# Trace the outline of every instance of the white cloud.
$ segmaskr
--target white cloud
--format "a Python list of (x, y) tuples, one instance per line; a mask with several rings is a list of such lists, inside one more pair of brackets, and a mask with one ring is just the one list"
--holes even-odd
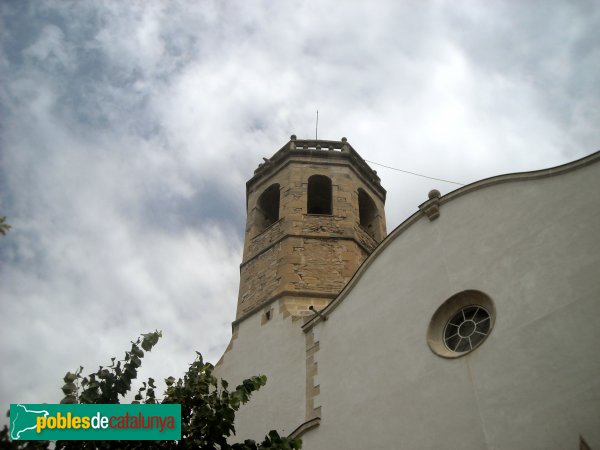
[(52, 25), (48, 25), (43, 27), (39, 36), (36, 42), (23, 51), (24, 56), (36, 59), (41, 64), (51, 67), (58, 64), (67, 67), (72, 64), (72, 57), (69, 45), (65, 42), (62, 30), (56, 26)]
[[(5, 363), (0, 374), (0, 406), (11, 401), (57, 401), (62, 374), (82, 364), (90, 371), (119, 355), (139, 333), (161, 328), (166, 336), (147, 359), (145, 373), (156, 378), (182, 374), (197, 349), (216, 362), (229, 339), (229, 323), (234, 319), (245, 207), (244, 184), (263, 157), (271, 156), (294, 132), (300, 138), (314, 136), (315, 112), (319, 108), (319, 136), (329, 140), (346, 136), (365, 159), (463, 183), (500, 173), (551, 167), (597, 150), (600, 118), (596, 106), (600, 100), (598, 68), (600, 13), (585, 2), (539, 6), (531, 3), (384, 2), (372, 3), (239, 1), (235, 2), (144, 2), (137, 3), (33, 2), (4, 3), (0, 7), (0, 114), (0, 211), (14, 227), (0, 242), (1, 333)], [(447, 193), (454, 185), (409, 176), (375, 166), (388, 192), (387, 214), (390, 231), (416, 209), (432, 187)]]

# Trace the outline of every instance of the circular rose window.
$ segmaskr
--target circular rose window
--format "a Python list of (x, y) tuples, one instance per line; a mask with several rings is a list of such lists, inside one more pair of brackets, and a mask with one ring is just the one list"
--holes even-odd
[(489, 313), (484, 307), (475, 305), (464, 307), (452, 317), (445, 326), (444, 335), (444, 343), (447, 349), (454, 352), (464, 352), (472, 350), (478, 346), (488, 335), (490, 330), (491, 318)]
[(440, 356), (448, 358), (455, 358), (470, 352), (480, 346), (490, 333), (493, 327), (495, 318), (495, 308), (490, 298), (480, 291), (470, 290), (458, 293), (443, 303), (434, 314), (429, 325), (427, 340), (432, 351)]

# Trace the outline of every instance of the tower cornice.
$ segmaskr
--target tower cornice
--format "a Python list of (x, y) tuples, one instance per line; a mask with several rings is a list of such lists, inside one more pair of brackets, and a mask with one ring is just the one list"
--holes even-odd
[(270, 158), (263, 158), (264, 162), (259, 165), (251, 179), (246, 182), (247, 197), (251, 189), (264, 178), (271, 176), (286, 165), (295, 159), (302, 163), (307, 158), (314, 158), (330, 164), (343, 163), (349, 163), (349, 165), (372, 189), (384, 202), (386, 197), (386, 191), (381, 185), (381, 181), (376, 171), (372, 169), (344, 137), (339, 141), (307, 139), (298, 140), (294, 134), (290, 140)]

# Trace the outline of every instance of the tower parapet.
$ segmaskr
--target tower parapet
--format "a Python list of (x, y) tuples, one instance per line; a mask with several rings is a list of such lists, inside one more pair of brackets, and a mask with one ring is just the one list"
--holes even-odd
[(255, 170), (254, 175), (247, 183), (247, 219), (236, 322), (260, 309), (269, 310), (277, 299), (282, 313), (297, 316), (311, 314), (309, 306), (320, 309), (338, 294), (362, 262), (386, 235), (384, 206), (386, 193), (377, 175), (343, 137), (341, 141), (315, 140), (298, 140), (293, 134), (290, 141)]

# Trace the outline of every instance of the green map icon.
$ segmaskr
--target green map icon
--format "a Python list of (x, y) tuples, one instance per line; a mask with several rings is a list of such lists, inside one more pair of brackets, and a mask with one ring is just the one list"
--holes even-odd
[(26, 439), (28, 437), (22, 435), (24, 432), (35, 429), (37, 425), (37, 417), (41, 416), (46, 417), (50, 414), (45, 410), (34, 410), (26, 408), (23, 404), (18, 404), (16, 405), (11, 405), (11, 421), (10, 436), (12, 440)]

